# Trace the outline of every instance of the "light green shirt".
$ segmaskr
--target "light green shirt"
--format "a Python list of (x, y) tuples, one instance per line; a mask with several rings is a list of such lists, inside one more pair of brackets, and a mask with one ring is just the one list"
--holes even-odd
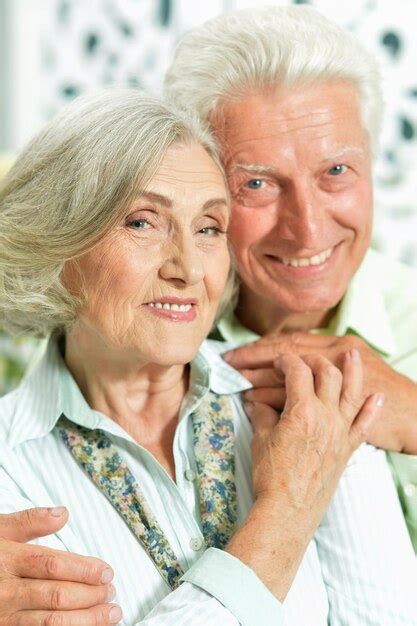
[[(317, 329), (313, 332), (325, 334), (344, 335), (350, 333), (356, 334), (366, 341), (381, 357), (397, 371), (417, 382), (417, 271), (370, 249), (358, 272), (353, 279), (335, 315), (326, 329)], [(387, 453), (391, 468), (414, 547), (417, 552), (417, 456), (395, 453)], [(220, 320), (217, 329), (224, 340), (242, 345), (260, 339), (257, 334), (242, 326), (235, 316)]]

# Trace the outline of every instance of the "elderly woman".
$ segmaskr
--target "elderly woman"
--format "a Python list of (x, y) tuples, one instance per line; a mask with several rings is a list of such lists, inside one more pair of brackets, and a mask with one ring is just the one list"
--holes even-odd
[[(346, 354), (342, 374), (322, 358), (281, 357), (276, 374), (285, 377), (287, 402), (280, 420), (266, 406), (254, 421), (254, 438), (238, 394), (251, 385), (218, 356), (228, 345), (203, 341), (232, 294), (233, 283), (226, 235), (229, 219), (229, 198), (214, 144), (197, 122), (183, 119), (160, 103), (132, 91), (110, 91), (76, 102), (49, 124), (20, 157), (2, 187), (0, 198), (0, 296), (2, 325), (11, 332), (50, 336), (46, 351), (17, 390), (0, 400), (0, 511), (9, 512), (30, 506), (68, 506), (70, 523), (44, 543), (51, 547), (100, 557), (115, 569), (114, 586), (107, 586), (100, 605), (92, 607), (84, 586), (75, 583), (64, 594), (59, 586), (38, 589), (36, 610), (27, 610), (15, 596), (2, 604), (1, 624), (110, 624), (123, 619), (118, 604), (105, 604), (117, 595), (125, 624), (230, 626), (241, 625), (417, 624), (414, 596), (415, 559), (384, 459), (371, 446), (363, 446), (353, 456), (326, 514), (332, 493), (351, 454), (366, 437), (380, 410), (379, 398), (372, 396), (361, 406), (361, 362), (356, 351)], [(53, 615), (44, 610), (51, 593), (57, 610)], [(375, 519), (373, 529), (363, 521)]]

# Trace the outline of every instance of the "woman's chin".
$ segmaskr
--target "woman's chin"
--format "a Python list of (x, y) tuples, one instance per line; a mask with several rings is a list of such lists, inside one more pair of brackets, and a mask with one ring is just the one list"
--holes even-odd
[(201, 342), (198, 345), (190, 346), (173, 345), (166, 344), (165, 346), (161, 346), (161, 348), (151, 352), (148, 357), (150, 363), (164, 367), (168, 367), (176, 365), (184, 365), (189, 363), (194, 359), (198, 352)]

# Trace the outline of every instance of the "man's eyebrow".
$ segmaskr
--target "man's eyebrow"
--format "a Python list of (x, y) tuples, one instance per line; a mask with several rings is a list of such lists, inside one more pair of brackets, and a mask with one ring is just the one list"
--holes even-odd
[(340, 158), (350, 153), (359, 155), (360, 156), (364, 156), (365, 153), (364, 150), (355, 146), (345, 146), (333, 154), (333, 155), (322, 160), (322, 163), (326, 163)]
[(266, 165), (254, 164), (248, 164), (236, 163), (231, 169), (230, 174), (236, 173), (234, 171), (241, 170), (253, 173), (262, 174), (276, 174), (276, 169), (271, 166)]
[[(164, 195), (158, 193), (147, 191), (142, 191), (139, 196), (139, 198), (155, 202), (166, 208), (172, 208), (173, 204), (172, 200), (168, 197)], [(224, 205), (228, 208), (229, 204), (225, 197), (220, 197), (218, 198), (212, 198), (206, 201), (202, 207), (202, 211), (210, 209), (220, 205)]]

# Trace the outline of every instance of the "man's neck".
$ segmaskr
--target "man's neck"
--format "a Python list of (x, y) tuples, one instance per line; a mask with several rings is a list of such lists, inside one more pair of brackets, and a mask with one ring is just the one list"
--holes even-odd
[(311, 311), (291, 312), (280, 309), (270, 302), (252, 293), (247, 294), (242, 289), (235, 312), (236, 316), (245, 327), (261, 336), (273, 334), (287, 333), (301, 331), (307, 332), (313, 329), (326, 327), (334, 313), (334, 309), (327, 311)]

